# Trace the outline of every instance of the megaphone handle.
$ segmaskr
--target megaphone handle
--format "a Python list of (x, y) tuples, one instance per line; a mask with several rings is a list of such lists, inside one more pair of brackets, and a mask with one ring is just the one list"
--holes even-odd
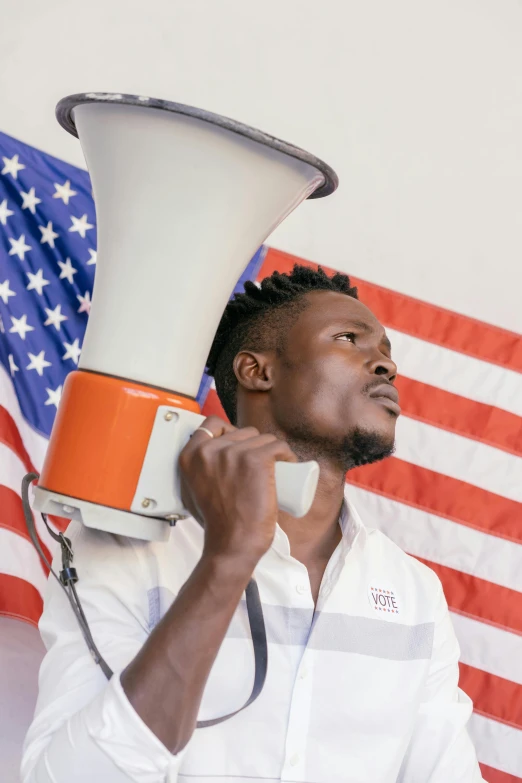
[(276, 490), (279, 509), (299, 518), (303, 516), (310, 510), (315, 494), (319, 476), (319, 467), (317, 461), (309, 461), (300, 463), (276, 462), (275, 468)]

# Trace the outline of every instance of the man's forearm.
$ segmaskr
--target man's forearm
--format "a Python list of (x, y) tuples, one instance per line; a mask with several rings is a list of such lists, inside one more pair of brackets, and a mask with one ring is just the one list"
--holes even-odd
[(255, 564), (226, 558), (203, 556), (168, 611), (155, 628), (141, 650), (121, 675), (121, 684), (131, 704), (143, 721), (172, 753), (178, 753), (188, 742), (195, 728), (200, 704), (207, 679), (230, 622), (253, 571)]

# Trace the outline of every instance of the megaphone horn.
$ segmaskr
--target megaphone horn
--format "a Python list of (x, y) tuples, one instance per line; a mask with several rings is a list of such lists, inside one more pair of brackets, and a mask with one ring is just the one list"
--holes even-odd
[[(57, 119), (65, 129), (80, 139), (92, 181), (97, 213), (98, 251), (93, 300), (79, 367), (67, 377), (35, 496), (36, 509), (82, 521), (87, 526), (150, 540), (165, 540), (171, 524), (185, 514), (176, 477), (177, 455), (202, 419), (195, 399), (213, 337), (231, 291), (251, 257), (276, 226), (305, 199), (326, 196), (337, 188), (337, 177), (329, 166), (301, 149), (231, 119), (181, 104), (134, 95), (85, 93), (66, 97), (57, 105)], [(301, 517), (311, 506), (317, 483), (319, 466), (315, 463), (276, 464), (276, 482), (279, 507)]]

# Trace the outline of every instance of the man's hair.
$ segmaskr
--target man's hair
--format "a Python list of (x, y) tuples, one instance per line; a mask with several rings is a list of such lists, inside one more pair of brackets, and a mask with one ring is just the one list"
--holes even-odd
[(358, 298), (357, 287), (351, 287), (349, 277), (339, 272), (329, 277), (320, 266), (317, 270), (296, 264), (290, 274), (276, 272), (262, 281), (260, 285), (247, 281), (244, 287), (244, 293), (237, 293), (227, 304), (216, 333), (207, 361), (207, 372), (214, 377), (218, 397), (231, 423), (236, 424), (237, 408), (237, 380), (232, 364), (237, 354), (242, 350), (261, 351), (272, 350), (283, 351), (286, 333), (293, 319), (305, 306), (304, 296), (317, 290), (332, 291)]

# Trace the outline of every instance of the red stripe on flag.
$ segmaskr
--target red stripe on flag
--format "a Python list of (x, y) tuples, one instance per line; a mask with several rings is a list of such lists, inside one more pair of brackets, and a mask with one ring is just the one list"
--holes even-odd
[(417, 557), (415, 558), (433, 570), (440, 578), (448, 604), (451, 610), (462, 615), (480, 620), (515, 633), (522, 634), (522, 594), (517, 591), (504, 587), (440, 564)]
[(24, 465), (27, 472), (36, 472), (28, 453), (24, 445), (17, 426), (14, 420), (6, 409), (0, 405), (0, 441), (9, 447), (18, 457)]
[(412, 418), (517, 455), (522, 456), (522, 418), (516, 415), (490, 405), (484, 404), (399, 375), (395, 383), (400, 395), (400, 402), (403, 413)]
[(39, 592), (33, 585), (18, 577), (0, 573), (0, 615), (19, 619), (27, 622), (33, 625), (37, 626), (43, 609), (43, 602)]
[[(418, 338), (502, 367), (522, 372), (522, 337), (517, 334), (477, 320), (381, 287), (365, 281), (351, 277), (352, 284), (359, 288), (359, 297), (385, 325)], [(295, 263), (303, 264), (315, 268), (319, 265), (275, 249), (269, 248), (257, 280), (270, 275), (274, 271), (289, 272)], [(323, 266), (326, 272), (331, 273), (337, 271)]]
[[(7, 445), (20, 460), (23, 464), (27, 472), (31, 472), (38, 473), (32, 463), (29, 455), (24, 445), (15, 421), (4, 407), (0, 405), (0, 441)], [(71, 520), (56, 516), (49, 515), (49, 518), (59, 530), (64, 532)]]
[(485, 781), (488, 783), (522, 783), (522, 778), (501, 771), (480, 763), (480, 767)]
[(516, 728), (522, 729), (522, 688), (516, 683), (462, 663), (459, 663), (460, 676), (459, 685), (466, 694), (472, 699), (475, 712), (489, 718), (494, 719)]
[(202, 409), (202, 415), (207, 417), (213, 415), (218, 416), (223, 419), (229, 421), (222, 407), (216, 392), (212, 387), (209, 391)]
[[(30, 541), (31, 539), (26, 524), (23, 509), (21, 497), (11, 489), (5, 486), (0, 484), (0, 527), (11, 530)], [(51, 556), (49, 550), (39, 537), (40, 544), (45, 555), (49, 562), (51, 562)], [(47, 568), (42, 561), (42, 566), (47, 574)]]
[(394, 500), (460, 523), (475, 529), (518, 543), (522, 542), (522, 527), (520, 523), (520, 504), (516, 502), (478, 487), (401, 460), (394, 456), (383, 462), (353, 469), (347, 475), (347, 482)]

